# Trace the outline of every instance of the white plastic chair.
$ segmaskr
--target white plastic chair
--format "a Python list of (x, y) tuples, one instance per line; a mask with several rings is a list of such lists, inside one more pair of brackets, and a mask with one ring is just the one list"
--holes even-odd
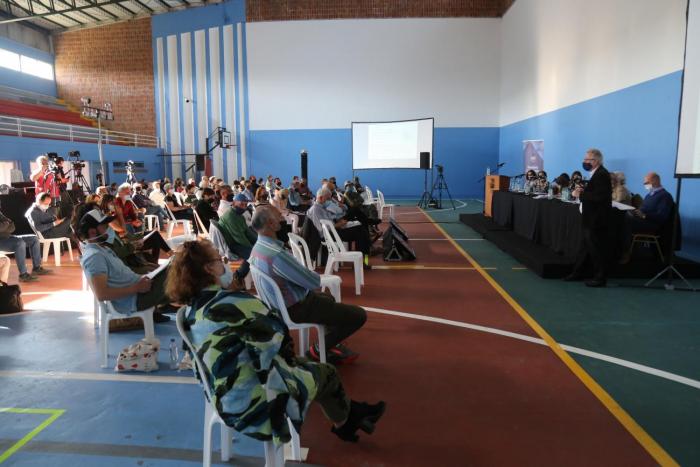
[(290, 224), (292, 228), (292, 233), (297, 234), (299, 233), (299, 216), (293, 213), (289, 213), (284, 216), (284, 217), (288, 224)]
[[(231, 457), (231, 447), (235, 433), (233, 429), (225, 424), (219, 415), (214, 405), (208, 378), (205, 367), (190, 340), (184, 326), (186, 307), (182, 307), (177, 311), (176, 324), (179, 333), (193, 357), (196, 370), (201, 380), (205, 395), (204, 433), (203, 450), (203, 467), (211, 467), (212, 431), (215, 424), (220, 424), (221, 462), (228, 462)], [(284, 467), (284, 451), (275, 446), (273, 442), (264, 442), (265, 458), (265, 467)], [(287, 418), (292, 439), (291, 444), (291, 460), (302, 460), (299, 436), (290, 420)], [(268, 392), (267, 397), (271, 397)]]
[(156, 307), (152, 307), (142, 311), (135, 312), (128, 316), (117, 312), (109, 301), (103, 301), (99, 303), (100, 318), (101, 352), (101, 368), (108, 368), (109, 329), (109, 321), (116, 319), (131, 317), (138, 317), (142, 319), (144, 324), (145, 338), (148, 341), (154, 341), (155, 337), (153, 314)]
[[(308, 246), (303, 238), (296, 234), (290, 233), (289, 236), (289, 242), (294, 256), (301, 265), (312, 271), (314, 271), (313, 263), (311, 261)], [(341, 288), (342, 278), (336, 275), (321, 274), (321, 290), (328, 289), (337, 303), (341, 302)]]
[(201, 236), (208, 239), (209, 237), (209, 233), (197, 211), (193, 207), (193, 212), (195, 221), (197, 225), (200, 235)]
[(365, 186), (364, 189), (363, 196), (365, 200), (363, 204), (368, 205), (375, 204), (375, 201), (373, 197), (372, 191), (369, 186)]
[(319, 341), (320, 361), (326, 364), (325, 326), (313, 323), (297, 323), (292, 320), (289, 315), (280, 290), (278, 286), (273, 279), (256, 267), (251, 264), (250, 270), (257, 292), (264, 303), (270, 308), (274, 308), (279, 310), (285, 322), (290, 330), (295, 329), (299, 330), (299, 355), (303, 356), (305, 351), (308, 347), (308, 330), (316, 327)]
[(390, 218), (394, 218), (394, 210), (395, 204), (386, 204), (385, 199), (383, 193), (379, 190), (377, 190), (377, 207), (379, 219), (383, 219), (383, 214), (384, 208), (389, 208), (389, 214)]
[(145, 215), (144, 218), (146, 226), (146, 230), (148, 231), (157, 230), (155, 229), (160, 230), (160, 223), (157, 215), (150, 214), (152, 215)]
[(355, 292), (357, 296), (361, 294), (361, 286), (364, 285), (363, 253), (358, 251), (348, 251), (336, 230), (334, 224), (329, 220), (325, 219), (321, 221), (323, 230), (323, 234), (329, 255), (326, 263), (325, 274), (329, 274), (336, 268), (339, 263), (348, 262), (352, 262), (354, 267)]
[(184, 236), (188, 238), (192, 238), (192, 229), (190, 221), (186, 219), (176, 219), (173, 213), (167, 204), (165, 204), (165, 208), (167, 215), (166, 224), (167, 222), (167, 239), (172, 239), (172, 233), (176, 224), (182, 225), (184, 229)]
[(45, 239), (41, 233), (35, 227), (33, 221), (30, 216), (27, 216), (28, 223), (36, 235), (40, 243), (42, 250), (42, 262), (47, 264), (50, 249), (52, 245), (53, 247), (55, 264), (57, 267), (61, 266), (61, 254), (60, 249), (61, 243), (65, 242), (68, 250), (70, 260), (74, 261), (72, 250), (72, 246), (68, 237), (64, 237)]

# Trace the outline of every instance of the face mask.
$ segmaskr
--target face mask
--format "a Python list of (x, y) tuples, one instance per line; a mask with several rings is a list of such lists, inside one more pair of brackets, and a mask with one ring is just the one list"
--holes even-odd
[(238, 215), (242, 215), (246, 210), (247, 209), (243, 208), (237, 206), (236, 208), (235, 206), (235, 211)]
[(587, 162), (583, 162), (582, 164), (582, 168), (586, 171), (590, 172), (593, 168), (591, 163)]
[(652, 185), (650, 184), (644, 184), (644, 188), (648, 191), (651, 191), (652, 189)]
[(226, 200), (229, 202), (233, 202), (234, 199), (234, 195), (231, 193), (227, 195)]
[(115, 239), (116, 233), (111, 227), (108, 227), (108, 229), (106, 233), (107, 237), (104, 241), (104, 242), (109, 244), (113, 244)]
[(331, 205), (331, 201), (329, 200), (327, 200), (322, 203), (323, 208), (324, 207), (327, 208)]
[(41, 211), (45, 212), (49, 209), (49, 205), (39, 204), (38, 206)]
[(219, 281), (222, 287), (224, 288), (228, 288), (233, 280), (234, 276), (233, 272), (232, 272), (228, 263), (224, 264), (224, 272), (223, 274), (219, 276)]
[(131, 196), (129, 195), (124, 195), (120, 198), (122, 198), (122, 201), (127, 201), (131, 200)]

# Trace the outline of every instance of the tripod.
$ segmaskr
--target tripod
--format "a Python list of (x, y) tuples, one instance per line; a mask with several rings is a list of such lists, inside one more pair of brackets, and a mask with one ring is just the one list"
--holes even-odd
[[(440, 210), (442, 206), (443, 189), (445, 190), (450, 201), (452, 206), (452, 210), (456, 209), (455, 205), (448, 188), (446, 180), (445, 180), (443, 171), (444, 169), (442, 166), (438, 165), (438, 176), (435, 181), (432, 188), (430, 195), (430, 200), (436, 201), (435, 207)], [(438, 199), (436, 200), (434, 199), (433, 194), (437, 188), (438, 192)]]
[(431, 194), (428, 190), (428, 186), (427, 177), (428, 169), (425, 169), (424, 174), (424, 191), (418, 204), (419, 207), (422, 208), (427, 209), (431, 200)]

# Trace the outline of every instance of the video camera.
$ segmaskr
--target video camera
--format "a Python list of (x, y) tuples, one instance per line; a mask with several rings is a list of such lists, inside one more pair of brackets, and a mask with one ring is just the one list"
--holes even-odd
[(444, 167), (442, 165), (436, 164), (436, 168), (437, 168), (439, 174), (442, 174), (444, 170)]
[(62, 164), (65, 160), (55, 152), (51, 152), (46, 154), (48, 161), (48, 170), (55, 175), (62, 173)]
[(82, 168), (86, 167), (84, 162), (80, 160), (81, 155), (79, 151), (75, 150), (69, 152), (68, 157), (71, 162), (72, 169), (77, 172), (79, 172)]

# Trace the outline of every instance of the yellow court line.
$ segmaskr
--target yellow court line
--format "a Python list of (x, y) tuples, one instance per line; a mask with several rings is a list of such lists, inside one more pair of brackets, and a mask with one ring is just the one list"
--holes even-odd
[(420, 208), (428, 219), (450, 242), (501, 296), (539, 336), (564, 363), (583, 383), (627, 430), (658, 463), (663, 466), (680, 466), (677, 462), (616, 402), (610, 394), (606, 391), (541, 327), (513, 297), (508, 294), (478, 262), (447, 234), (445, 230)]
[(38, 434), (52, 423), (66, 411), (62, 409), (42, 409), (20, 408), (0, 408), (0, 413), (37, 414), (45, 414), (52, 415), (39, 425), (1, 454), (0, 455), (0, 464), (1, 464)]

